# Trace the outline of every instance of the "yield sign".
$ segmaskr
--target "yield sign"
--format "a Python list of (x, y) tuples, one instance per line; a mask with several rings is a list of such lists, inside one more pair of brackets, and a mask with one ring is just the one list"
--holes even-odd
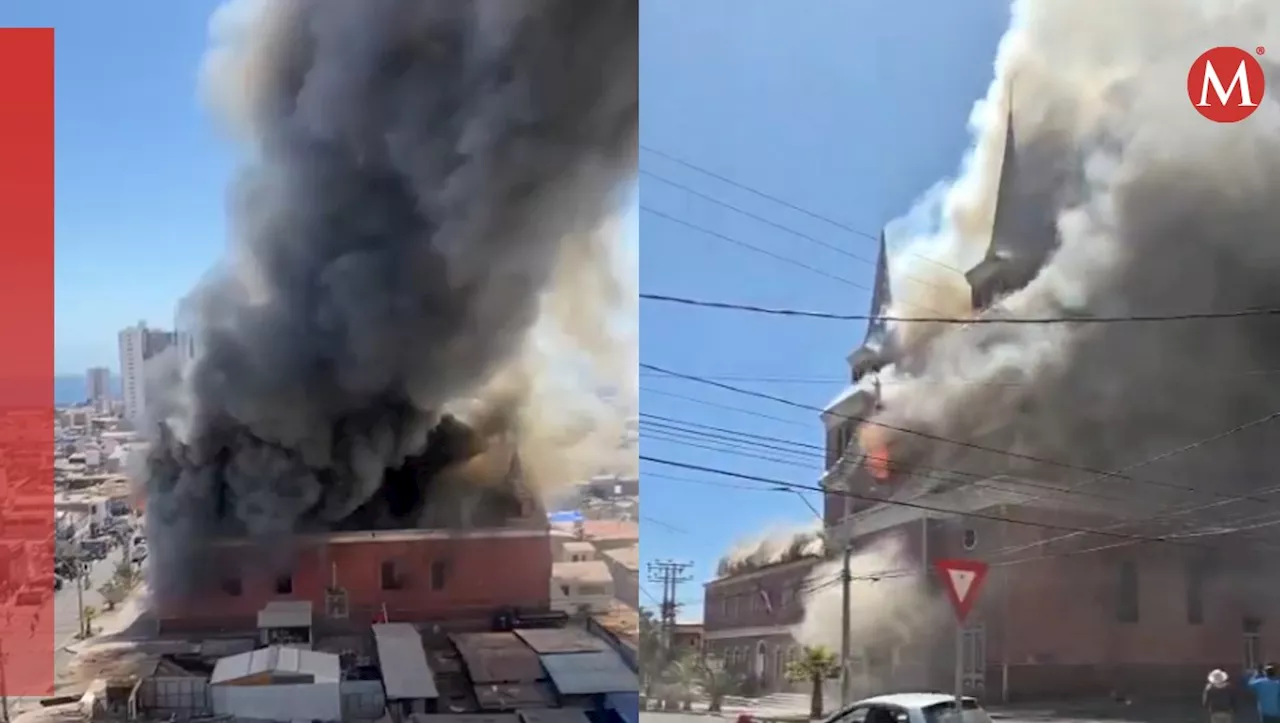
[(955, 612), (958, 621), (963, 622), (969, 613), (985, 580), (989, 567), (986, 563), (972, 560), (952, 559), (935, 560), (935, 565), (943, 580), (944, 585)]

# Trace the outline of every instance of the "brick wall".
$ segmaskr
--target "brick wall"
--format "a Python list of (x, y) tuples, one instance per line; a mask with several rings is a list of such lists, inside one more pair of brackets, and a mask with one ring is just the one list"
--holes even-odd
[[(551, 549), (546, 533), (501, 531), (488, 535), (472, 532), (458, 535), (386, 533), (366, 540), (306, 544), (288, 559), (293, 591), (284, 595), (276, 591), (277, 568), (255, 565), (252, 547), (235, 546), (220, 553), (201, 594), (182, 601), (166, 601), (156, 613), (166, 629), (218, 628), (223, 629), (253, 629), (258, 611), (270, 600), (311, 600), (317, 622), (324, 616), (326, 589), (335, 578), (339, 587), (347, 591), (352, 623), (363, 624), (379, 616), (384, 605), (392, 619), (422, 621), (488, 615), (506, 606), (538, 611), (549, 608)], [(396, 589), (382, 589), (382, 570), (385, 562), (391, 562), (401, 585)], [(231, 593), (222, 583), (239, 572), (240, 593)]]

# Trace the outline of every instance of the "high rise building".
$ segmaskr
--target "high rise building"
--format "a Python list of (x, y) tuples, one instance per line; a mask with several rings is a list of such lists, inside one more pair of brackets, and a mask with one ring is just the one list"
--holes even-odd
[(109, 370), (104, 367), (94, 367), (87, 370), (86, 375), (86, 386), (88, 401), (96, 405), (108, 402), (111, 397), (111, 389), (110, 385), (111, 375)]
[(147, 363), (166, 349), (176, 344), (177, 340), (174, 332), (150, 329), (141, 321), (136, 325), (122, 330), (119, 334), (120, 365), (125, 418), (135, 423), (141, 423), (146, 407), (146, 393)]

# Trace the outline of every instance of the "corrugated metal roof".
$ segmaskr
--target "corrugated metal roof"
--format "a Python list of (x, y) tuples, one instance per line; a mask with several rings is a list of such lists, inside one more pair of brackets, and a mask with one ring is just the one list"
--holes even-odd
[(228, 683), (248, 677), (265, 673), (288, 674), (310, 676), (316, 682), (339, 682), (341, 678), (340, 662), (337, 655), (283, 646), (272, 646), (223, 658), (218, 661), (210, 678), (210, 684)]
[(570, 628), (534, 629), (515, 630), (515, 634), (538, 654), (589, 652), (605, 651), (610, 649), (606, 642), (582, 629)]
[(524, 708), (541, 709), (555, 704), (554, 693), (544, 683), (513, 683), (507, 684), (477, 685), (472, 689), (480, 709), (490, 711), (515, 710)]
[(537, 654), (514, 634), (505, 633), (476, 633), (451, 635), (451, 639), (462, 658), (472, 682), (478, 685), (486, 684), (531, 682), (544, 679), (545, 675)]
[(513, 713), (463, 714), (433, 714), (413, 713), (406, 717), (406, 723), (520, 723), (518, 716)]
[(559, 692), (563, 695), (583, 695), (605, 693), (633, 692), (639, 689), (638, 678), (617, 652), (611, 650), (602, 652), (552, 654), (540, 656), (542, 664)]
[(386, 696), (387, 700), (423, 699), (434, 699), (440, 697), (433, 672), (428, 663), (421, 636), (413, 625), (406, 623), (385, 623), (372, 626)]
[(546, 708), (544, 709), (529, 709), (517, 711), (522, 723), (591, 723), (584, 710), (575, 708)]
[(269, 602), (259, 612), (257, 618), (258, 628), (286, 628), (311, 627), (313, 618), (311, 601), (301, 600), (279, 600)]

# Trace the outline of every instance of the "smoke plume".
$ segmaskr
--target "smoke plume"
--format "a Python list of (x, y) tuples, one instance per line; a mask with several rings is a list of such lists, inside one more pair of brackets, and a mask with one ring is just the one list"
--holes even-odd
[[(1004, 297), (989, 314), (1023, 317), (1161, 315), (1280, 307), (1280, 204), (1280, 112), (1272, 92), (1251, 117), (1237, 124), (1214, 124), (1198, 114), (1187, 99), (1187, 72), (1201, 52), (1222, 44), (1251, 49), (1280, 34), (1280, 6), (1260, 0), (1126, 0), (1022, 0), (1013, 4), (1013, 22), (999, 49), (994, 82), (971, 116), (976, 140), (958, 179), (940, 195), (939, 227), (915, 235), (894, 258), (895, 314), (908, 316), (922, 307), (962, 316), (972, 313), (968, 287), (960, 273), (980, 263), (994, 236), (1016, 265), (1042, 263), (1027, 284)], [(1155, 323), (945, 326), (901, 325), (895, 331), (906, 358), (882, 373), (884, 408), (875, 421), (936, 436), (1095, 469), (1124, 469), (1280, 410), (1280, 387), (1272, 382), (1280, 363), (1280, 321), (1273, 316)], [(1260, 445), (1265, 424), (1135, 471), (1133, 477), (1222, 491), (1269, 477)], [(885, 443), (893, 460), (940, 469), (1086, 482), (1090, 475), (889, 430)], [(1146, 511), (1167, 501), (1210, 501), (1214, 498), (1106, 478), (1112, 491), (1122, 484)], [(1001, 175), (1010, 112), (1014, 161)], [(919, 274), (939, 283), (903, 283)], [(917, 208), (915, 219), (935, 215)]]
[[(850, 638), (860, 651), (889, 650), (914, 643), (918, 635), (928, 635), (951, 614), (944, 601), (930, 594), (918, 562), (912, 562), (902, 537), (888, 537), (856, 552), (850, 558)], [(841, 586), (842, 562), (838, 560), (816, 566), (804, 583), (803, 606), (805, 619), (791, 631), (798, 642), (806, 646), (820, 646), (833, 651), (841, 650), (843, 590)], [(868, 690), (887, 690), (891, 686), (909, 686), (913, 681), (901, 679), (906, 671), (898, 670), (895, 680), (866, 681)]]
[(599, 386), (628, 389), (635, 383), (635, 350), (615, 321), (635, 293), (618, 257), (617, 216), (637, 162), (637, 0), (360, 0), (272, 0), (231, 3), (216, 15), (203, 79), (209, 99), (249, 159), (229, 199), (233, 242), (227, 259), (190, 298), (186, 312), (196, 323), (198, 355), (161, 396), (146, 484), (153, 560), (163, 588), (174, 587), (205, 541), (221, 534), (283, 539), (298, 533), (335, 529), (498, 524), (521, 513), (519, 486), (561, 485), (606, 459), (618, 444), (605, 421), (626, 416), (596, 399)]
[(776, 529), (760, 536), (737, 543), (719, 559), (716, 576), (723, 577), (754, 569), (808, 557), (816, 557), (825, 554), (825, 541), (821, 534), (821, 527), (815, 524), (797, 528)]

